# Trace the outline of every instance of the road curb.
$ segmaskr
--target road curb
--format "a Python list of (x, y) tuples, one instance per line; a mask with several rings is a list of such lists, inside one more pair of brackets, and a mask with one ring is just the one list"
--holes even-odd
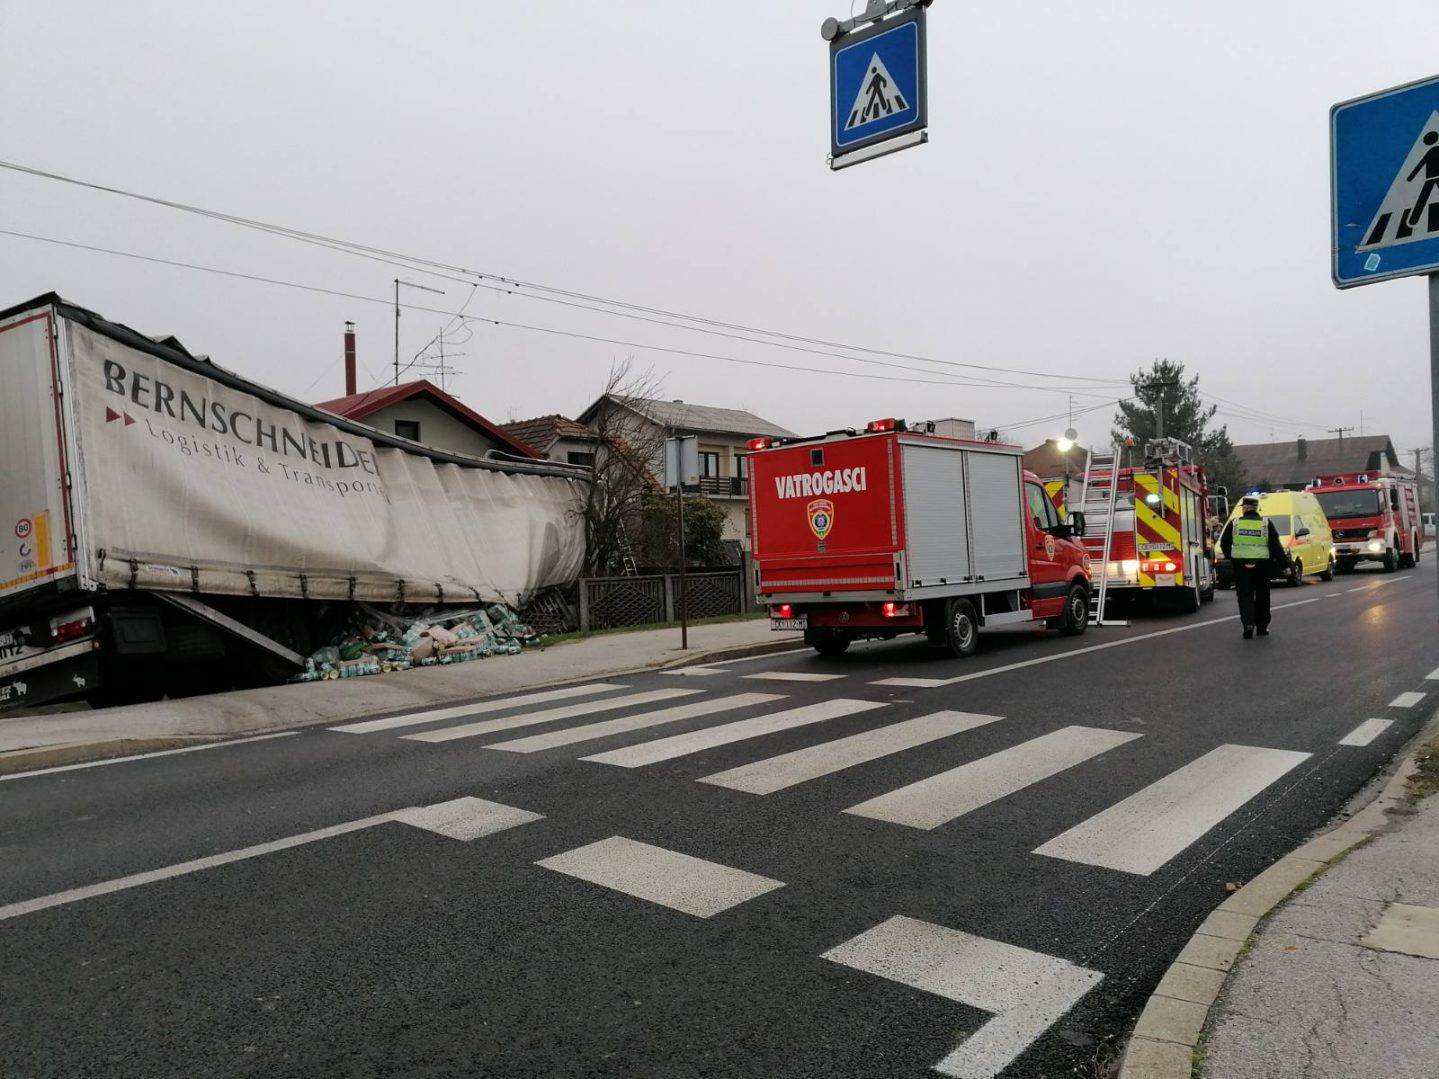
[(1347, 853), (1392, 825), (1388, 811), (1408, 803), (1406, 782), (1416, 769), (1415, 750), (1439, 730), (1438, 710), (1403, 750), (1403, 759), (1380, 792), (1344, 823), (1305, 842), (1234, 892), (1204, 920), (1160, 980), (1136, 1022), (1122, 1060), (1117, 1079), (1191, 1079), (1196, 1067), (1195, 1048), (1233, 967), (1249, 949), (1259, 924), (1302, 886), (1317, 877)]
[(661, 663), (657, 667), (643, 668), (648, 669), (668, 670), (686, 666), (701, 665), (706, 663), (765, 655), (787, 651), (803, 646), (803, 637), (790, 636), (782, 639), (757, 644), (739, 645), (696, 653)]

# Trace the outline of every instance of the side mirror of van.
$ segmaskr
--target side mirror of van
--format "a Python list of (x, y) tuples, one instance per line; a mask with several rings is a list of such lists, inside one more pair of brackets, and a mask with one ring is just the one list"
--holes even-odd
[(1311, 530), (1307, 527), (1300, 527), (1295, 534), (1298, 537), (1304, 537), (1311, 534)]
[(1072, 511), (1069, 515), (1069, 522), (1072, 537), (1076, 538), (1083, 537), (1086, 533), (1086, 527), (1085, 514), (1081, 511)]

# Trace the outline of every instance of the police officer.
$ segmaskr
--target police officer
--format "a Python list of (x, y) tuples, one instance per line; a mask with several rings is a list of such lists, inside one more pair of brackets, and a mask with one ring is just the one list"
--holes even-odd
[(1244, 639), (1252, 638), (1256, 630), (1260, 636), (1268, 636), (1270, 617), (1270, 579), (1275, 567), (1283, 567), (1281, 572), (1287, 575), (1293, 572), (1275, 526), (1259, 514), (1259, 498), (1250, 495), (1241, 500), (1241, 515), (1227, 523), (1220, 537), (1220, 548), (1231, 561)]

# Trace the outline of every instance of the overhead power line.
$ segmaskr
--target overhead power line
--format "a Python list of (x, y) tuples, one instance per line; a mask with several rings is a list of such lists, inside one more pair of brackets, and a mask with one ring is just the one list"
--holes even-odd
[(601, 313), (619, 317), (636, 317), (623, 312), (637, 312), (696, 324), (678, 328), (714, 334), (718, 329), (748, 333), (783, 341), (963, 369), (1022, 375), (1082, 384), (1124, 384), (1125, 379), (1066, 375), (996, 365), (947, 360), (794, 334), (657, 308), (486, 272), (193, 205), (60, 174), (14, 162), (0, 161), (0, 167), (27, 175), (123, 197), (248, 228), (393, 265), (399, 265), (444, 277), (456, 274), (493, 281), (519, 289), (549, 294), (526, 297), (553, 303), (555, 296), (605, 305)]
[[(926, 379), (838, 370), (834, 368), (794, 365), (663, 346), (494, 318), (403, 302), (398, 305), (403, 309), (445, 316), (452, 320), (459, 319), (461, 324), (482, 323), (638, 349), (747, 366), (762, 367), (873, 381), (974, 388), (992, 388), (987, 382), (946, 375), (941, 372), (924, 372), (938, 377)], [(207, 273), (394, 308), (393, 298), (373, 296), (165, 258), (31, 234), (7, 229), (0, 229), (2, 235), (178, 268)]]

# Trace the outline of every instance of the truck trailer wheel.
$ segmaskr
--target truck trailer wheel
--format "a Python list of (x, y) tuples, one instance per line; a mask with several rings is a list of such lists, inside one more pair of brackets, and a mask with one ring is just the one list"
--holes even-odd
[(1067, 595), (1063, 614), (1059, 620), (1058, 632), (1069, 637), (1084, 634), (1089, 624), (1089, 598), (1087, 590), (1081, 585), (1073, 585)]
[(850, 636), (834, 629), (818, 628), (805, 630), (803, 641), (820, 655), (831, 657), (839, 656), (845, 653), (852, 640)]
[(955, 599), (951, 604), (947, 612), (944, 643), (950, 654), (956, 658), (962, 658), (973, 655), (977, 651), (978, 643), (978, 620), (972, 603), (965, 599)]

